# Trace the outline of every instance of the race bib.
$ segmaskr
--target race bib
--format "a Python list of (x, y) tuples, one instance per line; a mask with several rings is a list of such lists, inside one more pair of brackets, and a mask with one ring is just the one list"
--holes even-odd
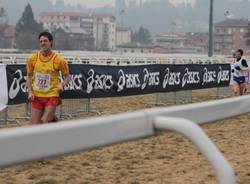
[(49, 74), (37, 73), (35, 75), (35, 88), (37, 88), (37, 89), (46, 91), (50, 89), (51, 80), (51, 76)]

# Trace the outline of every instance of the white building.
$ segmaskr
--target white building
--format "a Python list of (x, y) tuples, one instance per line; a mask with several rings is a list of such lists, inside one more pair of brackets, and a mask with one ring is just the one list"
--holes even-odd
[(130, 43), (131, 41), (131, 37), (132, 33), (131, 29), (130, 29), (126, 27), (116, 27), (116, 46), (126, 44), (126, 43)]
[(110, 51), (115, 50), (115, 44), (116, 28), (115, 17), (109, 14), (92, 14), (77, 12), (41, 12), (39, 15), (39, 20), (43, 25), (44, 28), (47, 29), (52, 32), (59, 28), (61, 28), (65, 30), (71, 30), (75, 28), (80, 28), (84, 29), (84, 30), (95, 38), (95, 46), (96, 50), (108, 50)]
[(106, 51), (108, 50), (112, 51), (116, 49), (115, 43), (116, 35), (116, 28), (115, 17), (110, 15), (104, 14), (94, 14), (93, 17), (93, 33), (95, 40), (96, 50), (102, 50)]
[(185, 38), (186, 40), (185, 35), (185, 33), (169, 32), (165, 32), (167, 33), (162, 33), (158, 35), (156, 35), (156, 44), (164, 46), (178, 47), (182, 47), (184, 46)]

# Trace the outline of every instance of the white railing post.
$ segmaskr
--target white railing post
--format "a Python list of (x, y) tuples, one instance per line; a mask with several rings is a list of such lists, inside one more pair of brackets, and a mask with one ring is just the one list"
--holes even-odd
[(208, 137), (200, 127), (191, 121), (186, 119), (181, 118), (165, 117), (159, 117), (161, 116), (153, 118), (155, 129), (160, 130), (171, 130), (182, 134), (188, 138), (197, 146), (200, 151), (206, 158), (215, 170), (220, 184), (236, 184), (236, 179), (235, 174), (231, 166), (230, 165), (219, 150)]

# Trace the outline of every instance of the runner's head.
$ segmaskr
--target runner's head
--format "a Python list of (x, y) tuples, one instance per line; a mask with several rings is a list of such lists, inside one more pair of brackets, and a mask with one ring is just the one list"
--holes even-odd
[(242, 49), (238, 49), (235, 53), (236, 58), (241, 58), (243, 55), (243, 50)]
[(38, 39), (39, 37), (40, 47), (42, 51), (46, 51), (51, 50), (53, 43), (53, 38), (52, 34), (46, 31), (40, 33)]

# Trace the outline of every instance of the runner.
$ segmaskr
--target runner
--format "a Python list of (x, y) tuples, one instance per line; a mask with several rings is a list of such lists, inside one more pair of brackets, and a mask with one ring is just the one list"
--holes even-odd
[[(69, 74), (69, 70), (66, 60), (58, 54), (52, 51), (53, 40), (53, 36), (48, 32), (43, 32), (39, 34), (40, 47), (40, 51), (34, 53), (29, 56), (26, 67), (27, 71), (27, 78), (28, 98), (31, 102), (31, 113), (30, 124), (39, 124), (51, 122), (55, 121), (55, 115), (56, 107), (61, 104), (61, 100), (59, 94), (64, 91), (64, 86), (68, 84), (70, 79)], [(61, 83), (59, 80), (59, 71), (63, 76), (64, 79)]]
[(247, 76), (248, 76), (249, 68), (247, 63), (245, 59), (242, 58), (243, 54), (243, 50), (242, 49), (238, 49), (235, 53), (236, 60), (235, 61), (232, 65), (233, 80), (232, 83), (232, 94), (233, 96), (242, 95), (245, 93), (248, 81)]

